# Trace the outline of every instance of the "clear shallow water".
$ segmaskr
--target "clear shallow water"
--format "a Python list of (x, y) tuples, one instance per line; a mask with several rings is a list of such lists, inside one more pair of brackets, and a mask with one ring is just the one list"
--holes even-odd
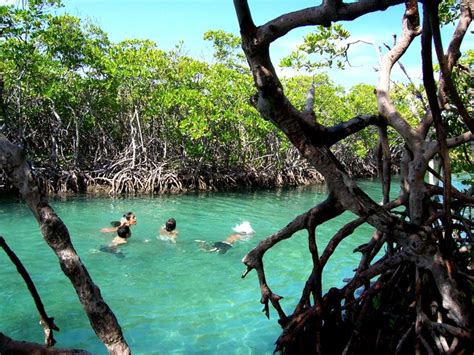
[[(95, 198), (84, 196), (50, 200), (51, 204), (68, 227), (74, 246), (105, 299), (116, 315), (133, 354), (272, 354), (275, 341), (280, 333), (276, 314), (271, 308), (270, 321), (261, 313), (260, 294), (255, 270), (242, 280), (241, 275), (245, 269), (241, 258), (261, 240), (282, 228), (294, 218), (327, 197), (323, 187), (306, 187), (295, 189), (248, 192), (195, 194), (174, 196), (120, 198)], [(61, 331), (55, 333), (58, 347), (82, 348), (96, 354), (107, 354), (106, 350), (91, 328), (71, 284), (61, 271), (56, 256), (43, 240), (36, 222), (25, 204), (16, 199), (0, 199), (0, 233), (22, 261), (29, 272), (41, 296), (48, 315), (54, 318)], [(33, 301), (24, 283), (4, 252), (0, 250), (0, 331), (15, 339), (43, 342), (43, 335)], [(300, 297), (301, 290), (311, 270), (306, 233), (300, 233), (276, 246), (265, 255), (267, 279), (273, 291), (284, 297), (281, 304), (287, 314), (291, 313)], [(373, 229), (364, 225), (341, 245), (326, 267), (323, 282), (323, 289), (342, 284), (342, 278), (350, 277), (359, 257), (351, 251), (370, 238)], [(110, 221), (117, 220), (127, 211), (136, 211), (138, 222), (129, 243), (121, 248), (124, 259), (99, 251), (100, 246), (110, 243), (115, 234), (100, 234), (100, 228), (109, 226)], [(232, 227), (243, 221), (249, 221), (257, 233), (251, 239), (239, 242), (224, 255), (200, 251), (195, 240), (220, 241), (233, 232)], [(330, 237), (354, 216), (348, 213), (317, 229), (318, 249), (322, 251)], [(157, 238), (159, 227), (170, 217), (176, 218), (179, 234), (176, 245)], [(380, 199), (377, 182), (360, 182), (376, 200)]]

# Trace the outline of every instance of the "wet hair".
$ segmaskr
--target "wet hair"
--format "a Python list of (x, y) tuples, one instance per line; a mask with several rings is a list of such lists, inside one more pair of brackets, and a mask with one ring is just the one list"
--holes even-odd
[(129, 212), (125, 214), (124, 213), (123, 218), (124, 218), (128, 221), (130, 221), (131, 218), (135, 216), (136, 215), (132, 212)]
[(166, 223), (165, 226), (166, 231), (170, 232), (174, 230), (176, 227), (176, 220), (173, 218), (169, 218)]
[(130, 238), (131, 235), (131, 231), (129, 226), (125, 225), (124, 226), (120, 226), (117, 230), (117, 235), (120, 237), (125, 239)]

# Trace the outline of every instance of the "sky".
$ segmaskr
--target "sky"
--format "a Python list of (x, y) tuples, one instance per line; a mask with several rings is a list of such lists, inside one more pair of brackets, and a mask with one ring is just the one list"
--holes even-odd
[[(237, 19), (232, 0), (63, 0), (65, 7), (59, 12), (67, 12), (75, 16), (90, 20), (108, 33), (110, 40), (116, 42), (126, 39), (150, 39), (156, 42), (159, 48), (166, 50), (172, 49), (179, 41), (183, 41), (185, 52), (196, 59), (212, 60), (212, 48), (211, 43), (203, 40), (203, 34), (209, 30), (223, 30), (238, 35), (239, 31)], [(400, 5), (382, 12), (373, 13), (351, 22), (343, 22), (344, 27), (351, 32), (351, 40), (363, 40), (381, 45), (384, 43), (393, 44), (393, 34), (399, 34), (404, 5)], [(359, 44), (351, 47), (349, 58), (353, 67), (343, 72), (335, 70), (330, 72), (331, 79), (338, 84), (348, 88), (360, 82), (376, 85), (377, 75), (374, 69), (377, 64), (377, 55), (374, 47), (367, 44)], [(321, 4), (319, 0), (248, 0), (256, 24), (260, 25), (284, 13)], [(291, 32), (271, 45), (271, 54), (275, 66), (281, 58), (291, 53), (302, 40), (303, 36), (311, 31), (311, 27), (306, 27)], [(418, 44), (404, 55), (402, 62), (414, 81), (421, 81), (420, 48)], [(405, 77), (397, 67), (395, 73), (397, 79), (401, 80)], [(283, 76), (294, 74), (290, 69), (282, 69)], [(20, 0), (0, 0), (0, 4), (7, 2), (16, 3)], [(474, 44), (471, 37), (469, 44), (472, 49)], [(449, 37), (446, 37), (445, 46)]]

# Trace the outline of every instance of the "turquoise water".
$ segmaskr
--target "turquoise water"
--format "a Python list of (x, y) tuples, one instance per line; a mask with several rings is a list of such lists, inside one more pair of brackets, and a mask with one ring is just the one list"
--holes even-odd
[[(241, 275), (245, 268), (241, 261), (242, 257), (261, 240), (282, 228), (294, 218), (326, 198), (324, 187), (314, 187), (246, 192), (193, 194), (174, 196), (120, 198), (97, 198), (82, 196), (53, 199), (50, 203), (68, 227), (74, 246), (105, 299), (116, 315), (133, 354), (272, 354), (275, 341), (280, 333), (276, 314), (272, 308), (269, 321), (263, 314), (257, 277), (254, 270), (243, 280)], [(0, 199), (0, 233), (22, 261), (29, 272), (41, 296), (48, 315), (54, 318), (61, 331), (55, 333), (58, 347), (83, 348), (98, 355), (108, 353), (91, 328), (71, 284), (61, 271), (56, 256), (43, 240), (36, 223), (26, 205), (17, 199)], [(0, 250), (0, 325), (0, 331), (15, 339), (21, 339), (42, 343), (43, 336), (35, 306), (25, 285), (4, 252)], [(302, 288), (311, 270), (306, 233), (300, 232), (293, 237), (279, 244), (266, 254), (265, 259), (268, 282), (273, 291), (284, 297), (281, 304), (288, 315), (299, 300)], [(351, 237), (344, 241), (326, 267), (323, 284), (324, 289), (342, 284), (342, 279), (351, 276), (360, 255), (351, 253), (353, 249), (370, 238), (372, 229), (364, 225)], [(99, 251), (100, 246), (110, 243), (114, 234), (101, 234), (98, 230), (128, 211), (136, 211), (138, 224), (132, 228), (133, 234), (127, 245), (121, 247), (124, 259)], [(257, 233), (251, 239), (239, 242), (224, 255), (205, 252), (199, 249), (195, 240), (220, 241), (232, 232), (232, 227), (243, 221), (249, 221)], [(317, 229), (318, 246), (321, 252), (331, 236), (354, 216), (348, 213)], [(159, 227), (170, 217), (176, 218), (179, 234), (176, 245), (157, 238)], [(373, 197), (379, 198), (376, 182), (361, 182)]]

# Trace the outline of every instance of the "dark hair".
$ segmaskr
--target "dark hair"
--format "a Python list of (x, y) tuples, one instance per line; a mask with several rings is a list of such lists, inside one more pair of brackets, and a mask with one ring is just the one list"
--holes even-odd
[(125, 214), (124, 213), (123, 217), (126, 218), (126, 219), (128, 222), (131, 218), (132, 217), (136, 215), (132, 212), (129, 212)]
[(131, 235), (131, 231), (129, 226), (125, 225), (124, 226), (120, 226), (117, 230), (117, 235), (122, 238), (126, 239), (130, 237)]
[(173, 231), (176, 227), (176, 220), (173, 218), (169, 218), (166, 223), (165, 225), (165, 229), (169, 232)]

